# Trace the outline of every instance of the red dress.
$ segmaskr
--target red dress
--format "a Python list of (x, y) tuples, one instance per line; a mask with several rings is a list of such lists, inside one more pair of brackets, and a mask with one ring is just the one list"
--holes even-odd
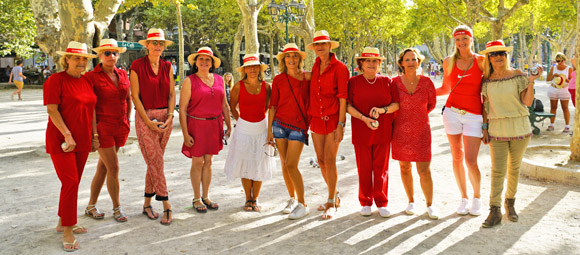
[[(217, 155), (223, 147), (222, 139), (224, 134), (223, 127), (223, 122), (222, 105), (225, 95), (224, 83), (221, 76), (214, 74), (214, 83), (212, 87), (207, 86), (197, 75), (193, 74), (188, 77), (191, 83), (191, 97), (187, 109), (187, 126), (189, 135), (194, 139), (194, 145), (188, 148), (184, 143), (182, 147), (182, 153), (187, 157), (200, 157), (207, 154)], [(217, 118), (212, 120), (201, 120), (192, 118), (188, 116), (200, 118)]]
[(400, 76), (393, 78), (393, 83), (398, 87), (399, 93), (399, 107), (394, 123), (392, 143), (392, 158), (400, 161), (417, 162), (426, 162), (431, 161), (431, 130), (428, 115), (436, 106), (436, 96), (434, 84), (429, 77), (421, 76), (414, 94), (409, 93), (403, 84)]
[[(85, 75), (91, 82), (95, 93), (97, 97), (97, 103), (95, 109), (97, 121), (97, 128), (99, 136), (122, 136), (126, 142), (130, 129), (130, 125), (127, 113), (127, 98), (129, 94), (129, 89), (130, 85), (127, 73), (123, 70), (114, 67), (114, 72), (117, 74), (118, 80), (117, 86), (102, 69), (102, 64), (99, 64), (91, 71)], [(101, 147), (104, 147), (101, 141)], [(121, 145), (120, 146), (124, 145), (124, 141)]]

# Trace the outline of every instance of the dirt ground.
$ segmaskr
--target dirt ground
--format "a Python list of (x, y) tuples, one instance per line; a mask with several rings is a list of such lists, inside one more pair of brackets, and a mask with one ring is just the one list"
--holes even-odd
[[(190, 206), (193, 193), (189, 178), (190, 160), (180, 153), (183, 138), (177, 122), (165, 154), (167, 183), (174, 214), (173, 225), (167, 226), (159, 225), (159, 220), (151, 221), (141, 214), (145, 172), (146, 167), (134, 137), (120, 152), (121, 203), (129, 218), (127, 223), (116, 223), (112, 217), (112, 204), (106, 189), (102, 190), (98, 206), (107, 216), (102, 220), (93, 220), (83, 215), (89, 196), (89, 187), (95, 171), (98, 156), (95, 152), (90, 155), (80, 184), (78, 206), (78, 223), (88, 228), (89, 233), (77, 235), (81, 254), (311, 254), (580, 254), (580, 187), (570, 186), (521, 178), (515, 205), (521, 220), (515, 224), (504, 217), (501, 226), (484, 230), (481, 225), (487, 215), (490, 185), (490, 162), (488, 146), (481, 145), (478, 161), (482, 179), (481, 188), (483, 208), (481, 217), (459, 216), (455, 213), (460, 197), (452, 170), (449, 145), (443, 129), (440, 109), (446, 98), (440, 96), (437, 108), (430, 115), (433, 140), (432, 147), (433, 157), (431, 169), (435, 187), (434, 204), (440, 211), (441, 219), (431, 221), (425, 212), (425, 202), (420, 188), (418, 176), (414, 171), (415, 197), (418, 215), (408, 216), (403, 213), (407, 200), (402, 184), (397, 161), (390, 160), (389, 201), (388, 209), (394, 214), (389, 218), (381, 218), (375, 210), (371, 217), (361, 217), (359, 213), (357, 172), (349, 124), (338, 153), (346, 158), (337, 162), (339, 171), (339, 188), (343, 203), (333, 220), (322, 220), (320, 212), (314, 210), (326, 197), (325, 185), (318, 168), (313, 168), (308, 162), (315, 157), (313, 146), (305, 147), (301, 158), (300, 169), (304, 178), (307, 202), (312, 209), (310, 215), (294, 222), (281, 212), (288, 197), (280, 171), (273, 173), (273, 179), (264, 183), (260, 199), (263, 209), (260, 213), (243, 211), (244, 197), (240, 181), (226, 181), (223, 167), (227, 148), (214, 158), (212, 183), (210, 191), (211, 198), (220, 204), (220, 210), (197, 214)], [(10, 101), (11, 90), (0, 90), (0, 191), (4, 194), (0, 199), (0, 254), (62, 254), (61, 235), (55, 232), (60, 184), (49, 157), (44, 151), (44, 133), (48, 116), (42, 104), (42, 90), (25, 88), (23, 93), (24, 101)], [(531, 144), (569, 144), (570, 136), (562, 133), (563, 119), (559, 110), (555, 132), (545, 132), (533, 137)], [(546, 95), (547, 85), (542, 81), (536, 87), (537, 96), (549, 107)], [(161, 213), (162, 204), (154, 201), (152, 206)], [(472, 188), (468, 183), (468, 195), (472, 197)], [(553, 160), (547, 152), (546, 161)]]

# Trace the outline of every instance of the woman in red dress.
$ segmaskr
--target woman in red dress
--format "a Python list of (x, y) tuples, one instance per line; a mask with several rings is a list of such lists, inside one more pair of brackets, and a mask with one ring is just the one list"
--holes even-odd
[(393, 81), (399, 91), (400, 107), (394, 122), (392, 146), (393, 144), (393, 159), (399, 160), (402, 180), (409, 202), (405, 212), (410, 215), (415, 214), (414, 203), (414, 196), (412, 170), (411, 162), (415, 162), (420, 178), (421, 185), (426, 201), (428, 216), (433, 219), (438, 219), (438, 212), (432, 207), (433, 189), (433, 184), (430, 171), (431, 151), (431, 130), (428, 115), (436, 106), (436, 97), (434, 84), (430, 78), (422, 75), (417, 70), (423, 58), (419, 50), (413, 48), (409, 48), (404, 50), (399, 54), (398, 65), (403, 71), (403, 75), (395, 77)]
[(363, 73), (350, 78), (348, 85), (348, 98), (347, 111), (351, 115), (352, 127), (352, 142), (354, 146), (359, 177), (359, 201), (362, 207), (360, 215), (371, 216), (371, 207), (374, 202), (382, 217), (388, 217), (392, 214), (387, 210), (388, 198), (388, 166), (392, 133), (393, 112), (397, 111), (399, 107), (399, 98), (397, 88), (393, 86), (389, 77), (376, 74), (381, 70), (381, 63), (385, 58), (380, 56), (379, 49), (367, 47), (356, 60), (358, 67)]
[(306, 111), (308, 107), (309, 97), (309, 80), (312, 74), (303, 70), (304, 63), (307, 54), (299, 49), (295, 43), (289, 43), (284, 46), (283, 52), (276, 56), (279, 61), (279, 74), (273, 79), (268, 124), (268, 138), (269, 144), (275, 142), (279, 150), (282, 172), (288, 193), (290, 197), (282, 213), (289, 214), (289, 219), (299, 219), (309, 214), (310, 210), (305, 202), (304, 193), (304, 184), (302, 176), (298, 167), (304, 144), (308, 144), (308, 129), (309, 125)]
[(327, 31), (322, 30), (315, 32), (313, 42), (306, 46), (309, 49), (315, 51), (317, 57), (312, 69), (312, 78), (310, 84), (310, 103), (308, 113), (311, 119), (310, 124), (310, 128), (313, 133), (312, 138), (318, 162), (323, 177), (328, 188), (328, 201), (318, 208), (324, 211), (322, 219), (332, 219), (336, 208), (340, 206), (340, 199), (338, 195), (337, 187), (338, 175), (337, 177), (336, 157), (339, 145), (343, 138), (346, 118), (346, 103), (349, 74), (347, 67), (335, 57), (337, 56), (329, 50), (339, 47), (339, 43), (335, 41), (331, 41)]
[(165, 39), (163, 30), (153, 28), (148, 31), (147, 39), (138, 42), (146, 48), (147, 55), (134, 61), (131, 65), (130, 79), (131, 87), (131, 96), (136, 110), (135, 121), (136, 133), (141, 151), (147, 165), (147, 174), (146, 172), (143, 212), (148, 218), (154, 220), (160, 216), (154, 211), (151, 205), (151, 200), (154, 195), (157, 201), (162, 201), (164, 209), (164, 216), (159, 223), (168, 225), (172, 223), (171, 206), (168, 199), (168, 194), (164, 169), (164, 162), (163, 155), (173, 127), (173, 113), (175, 105), (175, 93), (173, 71), (170, 62), (161, 59), (162, 53), (172, 42)]
[(131, 99), (129, 93), (130, 83), (126, 72), (115, 67), (120, 54), (127, 50), (123, 47), (118, 47), (116, 39), (102, 39), (99, 47), (93, 49), (97, 54), (101, 62), (92, 71), (87, 73), (86, 77), (90, 80), (97, 98), (96, 112), (97, 134), (100, 145), (98, 152), (100, 157), (97, 165), (97, 169), (91, 185), (89, 204), (85, 210), (85, 215), (97, 219), (104, 219), (104, 214), (99, 211), (96, 205), (103, 184), (107, 179), (107, 189), (113, 204), (113, 218), (119, 222), (125, 222), (128, 218), (121, 208), (119, 198), (119, 164), (117, 153), (120, 147), (124, 146), (130, 130)]
[[(213, 71), (220, 66), (221, 60), (213, 55), (213, 51), (208, 47), (201, 47), (196, 53), (189, 56), (188, 61), (192, 66), (192, 74), (184, 81), (180, 96), (180, 120), (184, 141), (182, 152), (185, 156), (192, 159), (192, 164), (190, 170), (190, 177), (194, 195), (192, 203), (195, 210), (200, 213), (206, 213), (208, 209), (217, 211), (220, 205), (209, 198), (209, 191), (212, 175), (212, 166), (213, 156), (218, 154), (223, 148), (222, 138), (229, 137), (231, 130), (230, 118), (225, 116), (230, 116), (229, 106), (226, 98), (223, 78)], [(224, 119), (227, 127), (224, 135), (223, 124)]]
[(43, 98), (49, 117), (46, 133), (46, 151), (50, 155), (58, 177), (62, 184), (58, 211), (59, 221), (56, 228), (57, 232), (63, 232), (62, 244), (65, 251), (72, 251), (80, 249), (74, 235), (87, 232), (85, 228), (77, 225), (77, 207), (78, 189), (82, 174), (90, 151), (94, 151), (99, 147), (99, 142), (96, 136), (96, 129), (93, 125), (94, 110), (97, 99), (90, 81), (82, 74), (85, 70), (89, 58), (93, 58), (97, 56), (87, 52), (87, 45), (71, 40), (65, 52), (57, 50), (57, 54), (64, 56), (59, 61), (65, 71), (54, 74), (46, 81), (43, 87)]

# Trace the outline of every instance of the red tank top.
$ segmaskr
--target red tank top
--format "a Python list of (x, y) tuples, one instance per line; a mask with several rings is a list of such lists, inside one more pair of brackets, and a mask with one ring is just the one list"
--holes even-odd
[[(453, 107), (464, 110), (471, 113), (482, 115), (481, 89), (482, 75), (483, 74), (478, 65), (476, 56), (474, 57), (474, 61), (470, 68), (467, 72), (458, 68), (456, 63), (450, 75), (451, 90), (461, 78), (460, 82), (456, 87), (449, 95), (446, 105), (446, 107)], [(462, 75), (464, 79), (461, 79)]]
[(239, 101), (240, 117), (246, 121), (251, 122), (257, 122), (262, 121), (265, 117), (265, 111), (266, 107), (267, 95), (265, 86), (266, 82), (262, 81), (261, 88), (259, 94), (255, 95), (250, 94), (246, 89), (245, 84), (240, 80), (240, 90)]

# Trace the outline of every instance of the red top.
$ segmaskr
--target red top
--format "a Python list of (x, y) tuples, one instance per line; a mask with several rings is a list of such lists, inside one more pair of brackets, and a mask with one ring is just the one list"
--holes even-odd
[(398, 160), (412, 162), (424, 162), (431, 161), (431, 131), (428, 114), (436, 107), (436, 94), (434, 85), (431, 79), (425, 76), (421, 76), (416, 89), (413, 94), (410, 94), (402, 82), (400, 76), (393, 78), (393, 84), (398, 88), (400, 100), (399, 105), (399, 109), (393, 125), (392, 152), (392, 158)]
[(246, 87), (242, 80), (240, 83), (239, 106), (240, 114), (240, 118), (246, 121), (251, 122), (258, 122), (262, 121), (265, 117), (266, 104), (267, 98), (266, 85), (265, 81), (262, 81), (261, 86), (260, 92), (256, 95), (250, 94), (246, 89)]
[[(60, 72), (50, 76), (43, 86), (43, 95), (44, 105), (52, 104), (56, 104), (64, 122), (70, 131), (74, 140), (77, 144), (73, 152), (91, 152), (92, 128), (92, 123), (95, 105), (97, 100), (90, 82), (84, 75), (79, 78), (72, 77), (65, 72)], [(46, 133), (46, 153), (64, 153), (60, 145), (65, 141), (62, 133), (58, 130), (49, 117)]]
[(191, 96), (189, 104), (188, 103), (187, 113), (195, 117), (202, 118), (213, 118), (222, 115), (222, 105), (225, 93), (223, 78), (219, 75), (213, 73), (214, 79), (214, 83), (212, 87), (210, 87), (204, 83), (197, 75), (194, 74), (189, 76), (191, 84)]
[(339, 98), (347, 98), (348, 91), (347, 90), (349, 77), (350, 75), (348, 69), (343, 63), (336, 59), (335, 54), (331, 52), (330, 55), (330, 63), (326, 69), (320, 75), (320, 58), (317, 57), (312, 69), (312, 77), (310, 83), (310, 103), (308, 111), (308, 114), (315, 117), (320, 117), (324, 116), (337, 115), (339, 111)]
[[(364, 115), (368, 117), (371, 109), (374, 107), (383, 107), (387, 106), (393, 102), (399, 102), (399, 94), (396, 86), (392, 84), (391, 78), (384, 76), (378, 75), (375, 82), (371, 84), (360, 74), (349, 79), (348, 86), (348, 102), (355, 108)], [(378, 119), (379, 123), (378, 129), (373, 131), (361, 120), (351, 116), (352, 126), (352, 144), (358, 145), (390, 144), (392, 133), (392, 124), (394, 117), (394, 113), (388, 114), (380, 114)]]
[[(310, 126), (304, 120), (308, 120), (308, 115), (307, 111), (309, 102), (309, 83), (304, 74), (302, 82), (286, 74), (285, 72), (276, 76), (273, 81), (270, 99), (270, 107), (276, 107), (276, 112), (274, 117), (282, 126), (295, 130), (300, 130), (306, 132)], [(289, 80), (291, 84), (287, 84)]]
[(158, 73), (156, 76), (151, 67), (148, 57), (146, 56), (132, 62), (130, 70), (136, 72), (138, 78), (140, 93), (140, 98), (145, 110), (152, 109), (168, 108), (168, 104), (170, 80), (169, 73), (172, 69), (171, 64), (167, 61), (160, 59)]
[(474, 114), (482, 115), (481, 85), (483, 74), (478, 65), (477, 61), (477, 57), (474, 57), (474, 61), (470, 68), (467, 72), (458, 68), (456, 64), (450, 74), (448, 87), (450, 91), (455, 86), (464, 73), (465, 73), (460, 83), (450, 94), (447, 101), (446, 107), (453, 107), (464, 110)]
[(97, 129), (99, 134), (104, 135), (127, 134), (130, 130), (130, 125), (127, 113), (127, 101), (130, 86), (129, 79), (125, 71), (114, 67), (114, 72), (118, 78), (118, 87), (114, 83), (106, 73), (102, 69), (102, 63), (96, 66), (93, 70), (85, 74), (87, 78), (92, 84), (94, 92), (97, 97), (97, 103), (95, 108), (97, 121)]

